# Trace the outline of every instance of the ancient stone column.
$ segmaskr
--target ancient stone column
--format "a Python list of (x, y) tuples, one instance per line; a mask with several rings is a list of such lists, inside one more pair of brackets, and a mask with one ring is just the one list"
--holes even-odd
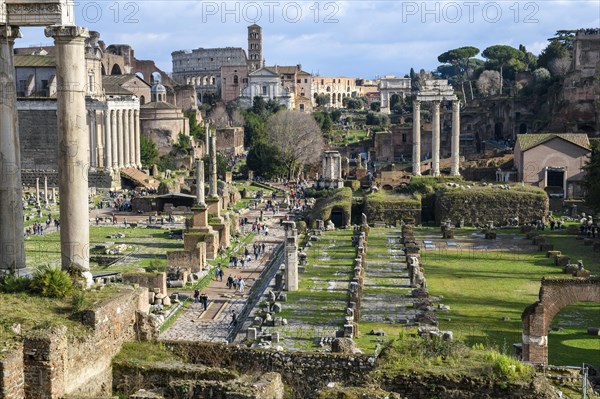
[(122, 112), (123, 136), (123, 144), (124, 142), (123, 150), (124, 154), (123, 159), (123, 167), (130, 167), (131, 165), (130, 153), (131, 147), (131, 143), (130, 136), (131, 138), (129, 127), (130, 129), (129, 110), (124, 109)]
[(436, 100), (437, 101), (433, 101), (432, 108), (432, 165), (431, 174), (434, 176), (440, 176), (440, 101)]
[(125, 144), (124, 135), (125, 137), (124, 131), (123, 114), (123, 110), (119, 109), (120, 110), (116, 110), (116, 121), (118, 136), (118, 148), (117, 146), (118, 154), (118, 167), (122, 169), (125, 165), (124, 160), (125, 162)]
[(413, 103), (413, 150), (412, 154), (413, 162), (413, 176), (420, 176), (421, 174), (420, 157), (421, 159), (421, 136), (420, 105), (420, 101), (416, 100)]
[(90, 143), (90, 167), (94, 168), (97, 167), (97, 152), (98, 144), (96, 138), (96, 129), (95, 112), (96, 111), (92, 110), (88, 112)]
[(135, 123), (134, 112), (131, 108), (129, 111), (128, 109), (129, 125), (128, 129), (129, 131), (129, 163), (130, 167), (136, 167), (136, 144), (135, 127)]
[(36, 177), (36, 206), (39, 207), (40, 205), (40, 178), (38, 177)]
[(287, 291), (298, 291), (298, 261), (297, 254), (296, 231), (295, 222), (284, 222), (285, 234), (285, 285)]
[(52, 194), (53, 204), (56, 205), (57, 203), (57, 194), (54, 186), (52, 189)]
[(139, 114), (139, 110), (135, 109), (134, 111), (134, 128), (135, 146), (134, 150), (135, 154), (135, 163), (137, 168), (142, 169), (141, 156), (141, 138)]
[(127, 108), (122, 111), (123, 135), (123, 150), (124, 154), (123, 159), (123, 167), (130, 167), (130, 143), (129, 120), (129, 114)]
[(104, 138), (105, 144), (104, 148), (105, 154), (105, 159), (104, 166), (105, 172), (110, 173), (112, 170), (112, 146), (111, 125), (110, 110), (105, 110), (104, 113), (105, 118), (104, 129)]
[(0, 270), (16, 270), (25, 268), (24, 238), (21, 173), (20, 148), (18, 128), (15, 74), (13, 56), (14, 40), (20, 36), (20, 30), (16, 27), (0, 25)]
[(452, 125), (451, 148), (451, 176), (459, 176), (460, 174), (459, 168), (460, 150), (460, 104), (458, 100), (452, 101)]
[(196, 158), (196, 206), (206, 207), (205, 199), (204, 186), (204, 163), (200, 158)]
[(46, 176), (44, 176), (44, 205), (47, 207), (49, 205), (48, 196), (48, 177)]
[(85, 119), (86, 115), (85, 94), (86, 75), (84, 49), (84, 41), (89, 35), (87, 29), (75, 26), (54, 26), (45, 28), (46, 37), (53, 37), (55, 42), (58, 86), (57, 96), (58, 116), (58, 179), (61, 198), (60, 207), (61, 229), (60, 228), (62, 269), (78, 271), (91, 285), (92, 281), (89, 264), (89, 225), (88, 192), (89, 137), (86, 131)]
[(217, 162), (216, 139), (216, 134), (212, 134), (210, 140), (210, 158), (209, 173), (210, 171), (209, 178), (210, 178), (209, 183), (209, 197), (214, 198), (218, 197), (217, 174)]
[(119, 167), (119, 162), (118, 149), (119, 145), (117, 123), (117, 110), (110, 110), (110, 127), (112, 147), (112, 168), (113, 172), (118, 171)]

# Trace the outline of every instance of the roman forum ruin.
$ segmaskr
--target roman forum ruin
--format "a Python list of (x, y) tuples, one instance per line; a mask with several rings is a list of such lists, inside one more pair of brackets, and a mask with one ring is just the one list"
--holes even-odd
[(432, 163), (431, 168), (433, 176), (440, 176), (440, 106), (441, 102), (446, 101), (452, 102), (452, 124), (451, 147), (451, 176), (459, 176), (460, 120), (460, 105), (452, 87), (448, 84), (447, 80), (427, 80), (423, 88), (418, 92), (416, 100), (413, 103), (413, 175), (417, 176), (421, 176), (421, 119), (420, 110), (421, 102), (432, 102)]
[(62, 0), (58, 0), (42, 3), (36, 2), (26, 3), (8, 0), (1, 3), (0, 24), (1, 39), (0, 44), (0, 86), (4, 94), (0, 97), (0, 132), (2, 169), (12, 171), (4, 174), (0, 188), (2, 207), (0, 215), (0, 236), (2, 243), (0, 258), (0, 267), (4, 269), (17, 270), (25, 267), (22, 207), (22, 191), (20, 177), (20, 149), (18, 137), (13, 52), (15, 40), (20, 37), (20, 27), (44, 26), (46, 37), (53, 37), (56, 48), (57, 69), (58, 137), (59, 146), (58, 165), (59, 189), (61, 197), (60, 212), (62, 218), (61, 241), (61, 262), (63, 270), (78, 270), (91, 284), (91, 275), (89, 265), (89, 237), (88, 190), (87, 178), (90, 144), (86, 129), (85, 86), (82, 82), (86, 82), (84, 42), (88, 35), (88, 29), (75, 25), (73, 3)]

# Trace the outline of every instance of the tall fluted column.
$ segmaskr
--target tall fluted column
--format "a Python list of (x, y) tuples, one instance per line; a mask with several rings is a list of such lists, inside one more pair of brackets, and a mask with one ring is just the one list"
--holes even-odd
[(129, 167), (136, 167), (136, 154), (135, 150), (136, 146), (135, 132), (134, 123), (134, 111), (131, 109), (127, 111), (128, 115), (128, 120), (129, 124), (128, 128), (129, 138)]
[(111, 123), (111, 119), (110, 115), (111, 111), (109, 110), (105, 110), (104, 113), (105, 118), (104, 129), (105, 144), (104, 148), (105, 154), (104, 171), (110, 173), (112, 170), (112, 146)]
[(13, 55), (14, 42), (16, 38), (21, 37), (18, 27), (0, 25), (0, 270), (17, 270), (25, 267), (24, 237), (21, 173), (20, 148), (18, 129), (15, 71)]
[(40, 207), (40, 178), (38, 177), (36, 177), (36, 207)]
[(117, 110), (110, 110), (111, 129), (112, 145), (112, 168), (113, 172), (117, 172), (119, 168), (119, 161), (118, 150), (119, 144), (117, 122)]
[(131, 159), (130, 154), (132, 141), (131, 143), (131, 133), (129, 129), (130, 127), (130, 119), (129, 110), (123, 110), (123, 117), (124, 151), (124, 167), (131, 167)]
[(204, 163), (201, 158), (197, 158), (196, 161), (196, 205), (202, 207), (206, 207), (205, 199), (204, 172)]
[(141, 133), (140, 128), (141, 130), (139, 115), (139, 110), (134, 110), (134, 120), (135, 142), (135, 161), (137, 168), (142, 169), (141, 154)]
[(459, 176), (460, 174), (459, 168), (460, 137), (460, 104), (458, 100), (452, 101), (452, 126), (451, 149), (451, 176)]
[(44, 206), (48, 207), (49, 206), (48, 193), (48, 177), (46, 176), (44, 176)]
[(126, 158), (125, 154), (128, 154), (126, 147), (126, 138), (127, 136), (126, 131), (125, 114), (125, 110), (118, 110), (118, 114), (117, 123), (119, 135), (119, 165), (121, 168), (126, 167)]
[(413, 103), (413, 150), (412, 154), (413, 164), (413, 168), (412, 166), (414, 176), (421, 176), (421, 166), (420, 162), (421, 156), (421, 138), (420, 101), (416, 100)]
[(205, 121), (205, 155), (211, 156), (210, 155), (210, 150), (209, 152), (210, 146), (210, 135), (209, 122), (207, 121)]
[(432, 114), (432, 172), (431, 172), (433, 176), (440, 176), (440, 111), (440, 101), (435, 100), (437, 101), (433, 101)]
[(209, 197), (214, 198), (218, 197), (217, 174), (217, 163), (216, 138), (216, 134), (212, 134), (210, 140), (210, 161), (209, 170), (210, 174), (209, 187)]
[(95, 124), (94, 111), (93, 110), (86, 112), (87, 116), (87, 125), (89, 134), (90, 150), (90, 162), (89, 166), (93, 168), (97, 166), (96, 162), (97, 156), (97, 144), (95, 134), (96, 136), (95, 128)]
[(88, 190), (89, 137), (86, 131), (86, 121), (85, 89), (86, 75), (84, 49), (84, 41), (89, 35), (87, 29), (75, 26), (54, 26), (45, 28), (46, 37), (53, 37), (55, 42), (58, 86), (57, 96), (58, 120), (58, 179), (61, 198), (60, 205), (61, 229), (60, 228), (62, 269), (79, 271), (87, 280), (88, 284), (92, 284), (89, 262), (89, 223)]

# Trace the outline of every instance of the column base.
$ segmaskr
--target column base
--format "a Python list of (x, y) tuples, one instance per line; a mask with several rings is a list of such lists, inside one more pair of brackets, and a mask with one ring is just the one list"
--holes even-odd
[(84, 271), (86, 272), (82, 272), (82, 276), (84, 279), (86, 284), (86, 288), (92, 288), (90, 287), (94, 284), (93, 277), (92, 273), (88, 271)]

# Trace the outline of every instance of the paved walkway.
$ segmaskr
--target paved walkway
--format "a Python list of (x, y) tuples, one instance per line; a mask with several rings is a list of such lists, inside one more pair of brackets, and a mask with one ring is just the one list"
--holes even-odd
[[(369, 247), (372, 251), (367, 250), (367, 266), (361, 304), (361, 322), (392, 323), (408, 323), (413, 322), (417, 312), (413, 307), (413, 300), (409, 295), (411, 290), (406, 263), (406, 257), (402, 251), (401, 236), (400, 231), (382, 231), (373, 228), (369, 237)], [(383, 236), (385, 244), (385, 251), (374, 251)]]
[[(163, 332), (158, 339), (163, 340), (202, 341), (225, 342), (230, 328), (232, 310), (240, 314), (246, 302), (248, 293), (263, 269), (267, 261), (279, 243), (283, 242), (284, 238), (283, 228), (279, 226), (279, 220), (286, 215), (282, 212), (275, 214), (264, 211), (264, 220), (269, 229), (268, 237), (261, 233), (254, 237), (253, 241), (249, 244), (251, 252), (252, 243), (265, 243), (265, 251), (259, 257), (258, 261), (252, 260), (244, 269), (223, 267), (224, 274), (223, 281), (213, 280), (202, 292), (209, 296), (209, 304), (206, 312), (200, 303), (192, 303), (177, 319), (170, 328)], [(243, 278), (246, 284), (244, 293), (236, 292), (232, 289), (227, 288), (226, 281), (229, 275), (236, 276)], [(252, 211), (245, 215), (252, 222), (260, 213), (260, 208)], [(191, 297), (193, 292), (187, 292)], [(238, 319), (238, 323), (244, 322)]]

